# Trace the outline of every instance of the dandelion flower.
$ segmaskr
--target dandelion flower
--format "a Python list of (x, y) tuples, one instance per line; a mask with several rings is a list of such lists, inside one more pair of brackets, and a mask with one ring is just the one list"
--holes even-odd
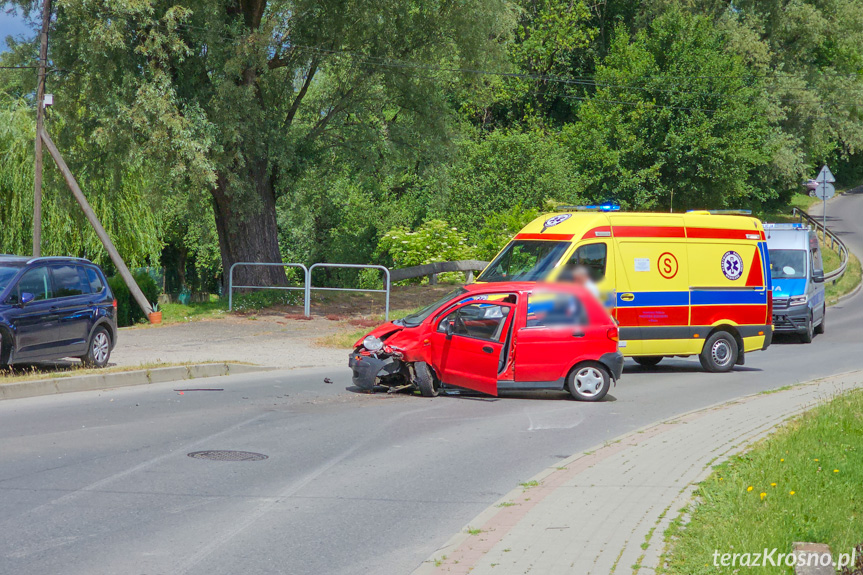
[(839, 470), (838, 469), (834, 469), (833, 473), (834, 472), (835, 473), (839, 473)]
[(817, 459), (812, 460), (816, 462), (817, 462), (820, 460), (816, 458)]
[(790, 495), (795, 495), (796, 492), (792, 490), (792, 491), (789, 492)]
[(771, 487), (776, 487), (777, 485), (777, 483), (773, 482), (775, 483), (771, 483)]
[(785, 461), (783, 457), (782, 459), (781, 457), (780, 462), (784, 462)]
[(767, 493), (763, 492), (759, 494), (762, 501), (767, 495)]
[(747, 489), (747, 492), (751, 492), (753, 490), (753, 486), (749, 486)]

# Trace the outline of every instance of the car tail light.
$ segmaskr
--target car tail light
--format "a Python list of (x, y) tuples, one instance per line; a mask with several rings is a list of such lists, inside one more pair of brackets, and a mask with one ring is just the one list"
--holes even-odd
[(118, 306), (117, 301), (116, 299), (113, 299), (112, 304), (113, 307), (116, 312)]
[(607, 329), (607, 336), (609, 340), (615, 341), (619, 341), (619, 331), (617, 327), (612, 327)]
[(767, 312), (766, 325), (772, 325), (773, 321), (773, 302), (772, 291), (768, 291), (767, 296), (768, 294), (767, 303)]

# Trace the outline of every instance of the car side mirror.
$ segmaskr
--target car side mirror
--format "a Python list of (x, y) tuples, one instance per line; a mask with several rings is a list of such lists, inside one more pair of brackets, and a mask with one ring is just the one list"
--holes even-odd
[(812, 277), (813, 282), (818, 283), (822, 283), (826, 280), (825, 279), (823, 271), (819, 272), (815, 271), (817, 272), (813, 272)]
[(454, 333), (455, 327), (455, 322), (451, 320), (448, 320), (446, 324), (445, 329), (446, 338), (447, 340), (451, 339)]
[(24, 292), (21, 294), (21, 298), (20, 305), (24, 306), (28, 304), (33, 301), (34, 301), (35, 297), (36, 296), (32, 293), (28, 292)]

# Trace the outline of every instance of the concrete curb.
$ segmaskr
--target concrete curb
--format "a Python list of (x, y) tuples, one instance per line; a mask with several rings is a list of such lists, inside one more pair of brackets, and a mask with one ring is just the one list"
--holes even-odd
[(0, 383), (0, 400), (13, 399), (82, 391), (100, 390), (131, 386), (210, 377), (269, 371), (276, 368), (229, 363), (209, 363), (136, 370), (132, 371), (64, 377), (50, 378), (4, 384)]
[[(758, 392), (729, 400), (721, 401), (711, 405), (695, 409), (661, 420), (646, 425), (608, 440), (589, 449), (575, 454), (543, 469), (527, 481), (540, 483), (554, 473), (561, 467), (566, 467), (608, 446), (621, 443), (660, 427), (680, 421), (692, 416), (752, 400), (766, 393)], [(502, 510), (501, 504), (514, 501), (524, 493), (524, 488), (520, 486), (511, 490), (475, 517), (458, 532), (451, 537), (413, 571), (411, 575), (429, 575), (439, 573), (437, 564), (451, 551), (458, 548), (471, 537), (470, 528), (484, 525)], [(859, 373), (861, 370), (850, 371), (791, 384), (788, 389), (770, 393), (779, 393), (795, 388), (810, 386), (826, 379)], [(691, 497), (686, 493), (682, 493), (680, 499), (688, 501)], [(664, 533), (664, 528), (658, 532)], [(741, 442), (745, 445), (749, 442)]]

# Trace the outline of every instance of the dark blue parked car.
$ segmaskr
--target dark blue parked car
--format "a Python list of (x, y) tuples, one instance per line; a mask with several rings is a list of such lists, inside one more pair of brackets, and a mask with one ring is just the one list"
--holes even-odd
[(117, 339), (116, 302), (103, 272), (97, 265), (85, 259), (62, 257), (31, 258), (0, 255), (0, 364), (6, 365), (72, 357), (80, 358), (84, 364), (100, 368), (106, 365)]

